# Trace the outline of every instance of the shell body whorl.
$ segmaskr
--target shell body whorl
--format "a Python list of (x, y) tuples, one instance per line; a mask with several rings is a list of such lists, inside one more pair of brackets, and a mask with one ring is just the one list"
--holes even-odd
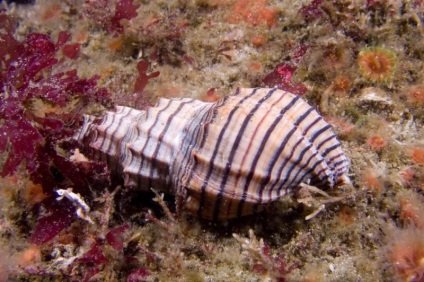
[(112, 171), (124, 173), (125, 185), (145, 189), (154, 188), (183, 198), (186, 209), (190, 212), (206, 219), (226, 219), (254, 213), (260, 210), (263, 205), (276, 200), (308, 180), (314, 185), (323, 188), (331, 188), (338, 185), (347, 179), (348, 161), (332, 129), (315, 110), (298, 96), (281, 90), (265, 88), (241, 89), (215, 103), (207, 103), (192, 99), (160, 99), (156, 106), (144, 111), (118, 106), (116, 112), (109, 112), (102, 118), (86, 117), (85, 123), (76, 138), (83, 144), (93, 149), (98, 158), (107, 162)]

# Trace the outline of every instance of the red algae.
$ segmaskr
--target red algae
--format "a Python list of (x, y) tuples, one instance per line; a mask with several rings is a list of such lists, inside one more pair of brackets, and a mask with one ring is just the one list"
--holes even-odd
[(35, 228), (33, 231), (29, 240), (33, 244), (40, 245), (54, 238), (60, 232), (65, 228), (69, 226), (75, 218), (75, 210), (72, 206), (68, 206), (66, 203), (62, 204), (56, 204), (53, 206), (49, 207), (50, 213), (39, 219)]
[(150, 272), (145, 268), (139, 268), (131, 272), (131, 273), (127, 278), (127, 282), (136, 282), (143, 281), (149, 276)]
[(74, 43), (72, 44), (68, 44), (64, 46), (63, 45), (62, 51), (65, 56), (71, 59), (75, 59), (78, 57), (80, 50), (80, 44), (78, 43)]
[[(27, 105), (33, 98), (40, 98), (64, 108), (73, 96), (78, 95), (82, 98), (86, 98), (87, 102), (95, 100), (100, 101), (108, 95), (105, 89), (95, 89), (97, 78), (85, 79), (80, 79), (75, 71), (69, 71), (65, 73), (58, 73), (45, 78), (41, 76), (41, 72), (59, 62), (54, 56), (70, 36), (61, 32), (55, 45), (48, 36), (43, 34), (29, 34), (23, 43), (19, 43), (13, 38), (8, 39), (21, 50), (20, 54), (11, 54), (4, 62), (6, 66), (2, 71), (0, 78), (0, 87), (10, 94), (0, 105), (0, 120), (4, 121), (0, 129), (0, 152), (6, 151), (6, 145), (10, 144), (9, 154), (1, 172), (2, 176), (14, 174), (21, 161), (25, 161), (26, 167), (30, 173), (35, 171), (37, 167), (36, 148), (46, 138), (45, 134), (51, 130), (53, 135), (59, 135), (65, 132), (63, 121), (67, 120), (65, 113), (62, 120), (53, 115), (45, 118), (31, 117), (38, 125), (37, 128), (30, 119), (26, 118), (28, 111)], [(66, 134), (73, 134), (69, 130)]]
[(106, 239), (109, 245), (118, 251), (123, 251), (124, 245), (124, 241), (123, 243), (124, 237), (124, 233), (131, 227), (127, 224), (120, 226), (113, 229), (109, 231), (106, 235)]
[(119, 0), (115, 1), (103, 0), (92, 0), (88, 1), (85, 1), (84, 10), (88, 19), (96, 22), (100, 26), (104, 29), (110, 32), (113, 32), (115, 36), (122, 34), (124, 31), (124, 25), (122, 24), (122, 20), (130, 20), (138, 15), (137, 10), (140, 6), (139, 4), (134, 4), (132, 0)]
[(262, 81), (266, 86), (271, 87), (276, 87), (279, 89), (287, 91), (301, 96), (305, 94), (308, 90), (305, 85), (300, 82), (296, 83), (292, 81), (292, 77), (297, 69), (296, 65), (289, 63), (281, 63), (270, 73), (263, 78)]
[(100, 264), (104, 264), (108, 262), (107, 258), (104, 254), (99, 244), (95, 243), (82, 257), (77, 260), (78, 263), (92, 263), (97, 265)]
[(115, 12), (114, 16), (110, 19), (111, 27), (110, 25), (109, 30), (115, 31), (117, 33), (122, 33), (124, 28), (121, 23), (121, 19), (122, 21), (124, 19), (129, 20), (137, 16), (138, 15), (137, 10), (140, 6), (139, 4), (135, 4), (134, 5), (133, 0), (117, 0), (116, 3), (115, 8)]
[[(78, 191), (89, 190), (89, 182), (87, 178), (81, 179), (82, 170), (59, 154), (56, 149), (63, 140), (73, 135), (77, 129), (78, 122), (82, 117), (79, 113), (79, 108), (67, 108), (68, 111), (60, 110), (34, 115), (30, 104), (37, 100), (54, 105), (57, 109), (67, 107), (72, 100), (79, 98), (82, 105), (99, 102), (107, 102), (107, 89), (96, 88), (97, 78), (83, 79), (78, 77), (76, 70), (52, 73), (52, 68), (61, 64), (55, 56), (70, 38), (70, 33), (60, 31), (56, 44), (46, 34), (34, 33), (29, 34), (23, 42), (19, 42), (9, 33), (1, 35), (2, 39), (16, 47), (0, 57), (4, 66), (1, 70), (0, 83), (1, 89), (8, 95), (2, 94), (2, 102), (0, 106), (0, 152), (7, 152), (7, 158), (3, 166), (1, 176), (14, 175), (23, 162), (31, 180), (38, 188), (26, 191), (29, 196), (37, 196), (33, 203), (44, 203), (45, 215), (39, 219), (29, 241), (34, 244), (40, 245), (50, 240), (74, 220), (74, 207), (68, 203), (57, 203), (48, 198), (54, 190), (74, 183)], [(104, 173), (105, 166), (101, 165), (97, 172)], [(13, 51), (19, 49), (19, 54)], [(90, 175), (95, 171), (91, 170)]]
[(138, 76), (135, 82), (133, 92), (138, 94), (140, 95), (143, 93), (144, 89), (147, 85), (149, 80), (153, 78), (158, 77), (161, 73), (157, 71), (150, 74), (147, 74), (148, 69), (150, 64), (146, 61), (141, 60), (137, 65), (138, 75)]
[(318, 18), (322, 16), (323, 12), (322, 8), (321, 10), (321, 5), (322, 5), (324, 1), (322, 0), (314, 0), (309, 4), (304, 6), (299, 10), (300, 14), (308, 20), (313, 20)]

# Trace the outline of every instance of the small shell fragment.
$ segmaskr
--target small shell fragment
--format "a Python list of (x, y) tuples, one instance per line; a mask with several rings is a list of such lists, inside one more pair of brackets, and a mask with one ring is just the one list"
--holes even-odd
[(365, 109), (374, 111), (378, 110), (379, 112), (390, 111), (394, 110), (394, 103), (392, 99), (382, 89), (371, 87), (369, 87), (362, 90), (360, 95), (358, 99), (358, 106)]

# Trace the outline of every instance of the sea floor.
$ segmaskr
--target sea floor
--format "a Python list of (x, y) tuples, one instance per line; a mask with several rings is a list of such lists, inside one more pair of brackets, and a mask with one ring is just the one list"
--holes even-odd
[[(0, 281), (363, 281), (424, 281), (424, 38), (424, 1), (369, 0), (359, 1), (195, 0), (146, 1), (142, 0), (45, 0), (27, 4), (0, 2), (0, 9), (0, 179)], [(77, 145), (72, 138), (82, 124), (83, 114), (100, 115), (117, 104), (143, 109), (153, 106), (158, 98), (190, 97), (213, 103), (235, 91), (238, 87), (274, 87), (299, 95), (315, 108), (334, 129), (350, 162), (349, 177), (352, 183), (324, 192), (301, 187), (266, 207), (262, 213), (235, 219), (215, 222), (196, 218), (186, 213), (177, 216), (172, 192), (164, 196), (123, 187), (120, 176), (111, 175), (105, 164)]]

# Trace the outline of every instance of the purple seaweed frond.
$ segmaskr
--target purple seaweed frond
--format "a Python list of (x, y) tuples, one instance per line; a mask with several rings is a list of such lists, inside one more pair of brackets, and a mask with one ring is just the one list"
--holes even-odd
[(292, 77), (298, 67), (293, 64), (289, 63), (281, 63), (270, 73), (264, 77), (262, 81), (266, 86), (271, 87), (276, 87), (279, 89), (290, 92), (294, 94), (300, 95), (304, 95), (308, 90), (304, 84), (300, 83), (296, 83), (292, 81)]
[(87, 0), (84, 7), (85, 13), (88, 19), (95, 21), (102, 29), (112, 32), (116, 35), (121, 35), (124, 31), (124, 27), (121, 22), (122, 19), (130, 20), (138, 15), (137, 10), (140, 6), (140, 4), (134, 4), (132, 0), (118, 0), (114, 1), (106, 0)]
[[(97, 87), (98, 76), (87, 78), (80, 78), (75, 70), (63, 71), (62, 61), (67, 60), (59, 53), (71, 37), (68, 32), (60, 32), (55, 43), (47, 34), (31, 33), (22, 41), (17, 40), (14, 35), (16, 25), (13, 19), (8, 16), (4, 10), (0, 10), (0, 26), (4, 27), (0, 37), (0, 107), (0, 153), (8, 154), (0, 172), (1, 177), (15, 174), (23, 163), (31, 181), (42, 186), (44, 195), (52, 196), (54, 190), (72, 186), (77, 193), (86, 194), (94, 187), (104, 187), (110, 183), (105, 164), (88, 162), (84, 164), (71, 161), (58, 152), (59, 147), (65, 150), (64, 144), (76, 131), (82, 118), (81, 110), (91, 103), (101, 103), (106, 104), (110, 101), (107, 89)], [(74, 208), (70, 202), (57, 203), (53, 197), (48, 197), (42, 202), (46, 209), (46, 215), (39, 219), (30, 239), (33, 244), (41, 244), (51, 239), (74, 220)]]

